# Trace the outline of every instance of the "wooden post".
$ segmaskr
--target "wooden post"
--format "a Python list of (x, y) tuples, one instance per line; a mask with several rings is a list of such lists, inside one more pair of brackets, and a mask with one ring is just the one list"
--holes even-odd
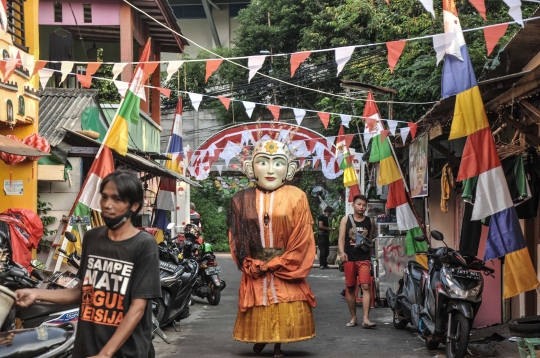
[[(131, 8), (128, 4), (121, 2), (120, 5), (120, 19), (123, 19), (120, 22), (120, 62), (133, 62), (133, 25), (132, 12)], [(121, 80), (125, 82), (130, 82), (133, 74), (133, 65), (126, 65), (121, 75)]]

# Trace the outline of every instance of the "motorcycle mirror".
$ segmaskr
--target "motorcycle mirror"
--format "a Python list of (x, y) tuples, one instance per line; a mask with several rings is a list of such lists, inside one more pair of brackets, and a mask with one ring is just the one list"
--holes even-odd
[(435, 240), (440, 241), (444, 241), (444, 237), (442, 233), (438, 231), (434, 230), (432, 232), (431, 230), (431, 235)]
[(167, 226), (167, 229), (170, 230), (175, 227), (175, 223), (171, 223), (173, 222), (169, 223)]
[(69, 241), (73, 243), (77, 242), (77, 238), (76, 237), (73, 233), (69, 232), (65, 232), (65, 238)]
[(425, 241), (425, 237), (422, 235), (418, 235), (414, 237), (415, 241), (419, 242), (423, 242)]
[(38, 260), (33, 260), (29, 263), (31, 263), (31, 266), (39, 270), (43, 270), (47, 268), (46, 267), (44, 263), (42, 261)]

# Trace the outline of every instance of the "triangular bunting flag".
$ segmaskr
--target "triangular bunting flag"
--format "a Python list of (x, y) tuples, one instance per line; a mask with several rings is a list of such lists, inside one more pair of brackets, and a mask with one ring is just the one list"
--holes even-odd
[(247, 101), (242, 101), (243, 104), (245, 108), (246, 113), (248, 116), (248, 118), (251, 118), (253, 111), (256, 105), (255, 103)]
[(33, 71), (30, 76), (31, 77), (32, 77), (39, 71), (44, 68), (47, 63), (47, 61), (41, 60), (37, 60), (35, 63), (35, 65)]
[(400, 132), (403, 144), (404, 145), (405, 145), (407, 137), (410, 131), (410, 128), (408, 127), (404, 127), (406, 128), (400, 128)]
[(374, 133), (364, 132), (363, 135), (366, 148), (367, 147), (370, 141), (374, 135)]
[(157, 90), (166, 97), (169, 98), (170, 98), (171, 92), (171, 90), (166, 88), (158, 87), (156, 87)]
[(508, 13), (514, 20), (515, 21), (523, 27), (524, 25), (522, 18), (521, 4), (521, 0), (502, 0), (509, 6), (509, 10)]
[(302, 63), (307, 59), (311, 53), (312, 52), (309, 51), (305, 52), (300, 52), (292, 54), (291, 59), (291, 78), (293, 77), (297, 69), (300, 65)]
[(269, 109), (273, 116), (275, 121), (278, 121), (280, 113), (281, 106), (271, 105), (267, 105), (268, 110)]
[(426, 10), (427, 11), (432, 14), (433, 18), (435, 18), (435, 14), (433, 4), (433, 0), (420, 0), (420, 1)]
[(46, 85), (50, 78), (54, 73), (54, 71), (46, 68), (44, 68), (38, 71), (40, 78), (40, 83), (43, 89), (46, 88)]
[(340, 114), (341, 120), (341, 124), (346, 127), (349, 128), (349, 124), (352, 117), (351, 115)]
[(91, 76), (87, 76), (79, 74), (76, 74), (77, 79), (80, 83), (82, 87), (86, 88), (90, 88), (91, 84), (92, 78)]
[(112, 80), (113, 79), (114, 81), (123, 70), (127, 64), (128, 63), (115, 63), (112, 70), (113, 76)]
[(381, 144), (385, 142), (384, 141), (388, 135), (389, 134), (389, 130), (382, 130), (380, 134), (380, 140)]
[(337, 76), (341, 72), (346, 64), (350, 59), (355, 49), (355, 46), (347, 46), (349, 47), (344, 47), (336, 48), (335, 51), (335, 60), (337, 64)]
[(6, 82), (10, 77), (13, 73), (18, 65), (20, 64), (20, 60), (17, 58), (9, 57), (11, 58), (6, 58), (5, 63), (5, 69), (4, 82)]
[(217, 97), (222, 103), (228, 112), (228, 110), (230, 105), (231, 99), (226, 97), (218, 96)]
[(101, 66), (101, 62), (89, 62), (87, 65), (86, 72), (86, 76), (93, 76)]
[(417, 127), (418, 129), (418, 124), (414, 123), (408, 123), (408, 126), (410, 129), (411, 138), (414, 139), (416, 135)]
[(294, 116), (295, 114), (295, 119), (297, 123), (297, 125), (300, 125), (302, 121), (306, 114), (306, 111), (303, 109), (293, 108)]
[(490, 55), (502, 36), (506, 33), (509, 24), (500, 24), (484, 28), (484, 35), (486, 43), (487, 53), (488, 57)]
[(223, 60), (221, 59), (211, 59), (206, 61), (206, 71), (205, 82), (207, 82), (210, 76), (218, 69), (221, 64)]
[(266, 57), (265, 55), (260, 55), (262, 56), (252, 56), (248, 57), (248, 64), (249, 72), (248, 83), (251, 83), (250, 82), (253, 77), (262, 66), (264, 62)]
[(337, 137), (338, 136), (327, 136), (329, 137), (325, 137), (327, 144), (327, 148), (331, 149), (332, 148)]
[(192, 105), (196, 112), (197, 110), (198, 112), (199, 106), (203, 98), (203, 96), (202, 94), (192, 93), (188, 93), (188, 95), (191, 101)]
[(330, 113), (324, 112), (319, 112), (317, 113), (323, 124), (326, 130), (328, 127), (328, 126), (330, 118)]
[(393, 136), (395, 136), (396, 128), (397, 128), (398, 122), (393, 120), (388, 120), (386, 121), (389, 128), (390, 132)]
[(220, 176), (221, 176), (222, 172), (223, 165), (215, 165), (216, 169), (217, 169)]
[(484, 0), (469, 0), (472, 5), (476, 8), (478, 12), (482, 17), (483, 19), (487, 21), (486, 14), (486, 9)]
[(166, 81), (169, 81), (174, 74), (176, 72), (177, 72), (184, 62), (185, 61), (170, 61), (168, 64), (166, 72), (167, 72), (167, 76)]
[(120, 81), (113, 81), (113, 82), (122, 98), (124, 98), (129, 87), (129, 83), (128, 82)]
[(388, 61), (391, 73), (393, 73), (394, 68), (396, 65), (401, 55), (403, 50), (406, 43), (406, 41), (404, 40), (401, 40), (397, 41), (387, 42), (386, 44), (388, 51)]

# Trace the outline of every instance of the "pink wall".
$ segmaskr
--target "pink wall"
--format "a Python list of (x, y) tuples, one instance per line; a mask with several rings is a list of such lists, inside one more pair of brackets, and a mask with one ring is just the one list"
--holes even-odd
[[(119, 26), (120, 22), (119, 2), (114, 0), (105, 1), (107, 0), (72, 0), (71, 2), (73, 10), (79, 26), (113, 25)], [(39, 25), (75, 25), (75, 22), (68, 2), (62, 2), (62, 22), (54, 22), (54, 1), (46, 0), (41, 0), (39, 3)], [(92, 23), (84, 23), (83, 4), (91, 4), (92, 14)]]
[[(488, 276), (484, 276), (484, 289), (482, 297), (483, 301), (479, 311), (473, 323), (473, 328), (479, 328), (502, 323), (502, 274), (501, 261), (497, 259), (486, 263), (487, 266), (495, 270), (494, 277)], [(482, 234), (477, 257), (482, 259), (484, 255), (487, 239), (488, 227), (482, 226)]]

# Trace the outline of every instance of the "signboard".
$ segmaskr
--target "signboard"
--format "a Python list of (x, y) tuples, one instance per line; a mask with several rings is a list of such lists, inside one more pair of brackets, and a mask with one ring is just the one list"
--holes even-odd
[(415, 261), (415, 256), (406, 256), (406, 237), (387, 237), (379, 236), (377, 239), (378, 245), (377, 249), (378, 269), (378, 285), (380, 298), (386, 299), (386, 292), (389, 287), (396, 293), (399, 287), (398, 281), (403, 277), (403, 273), (408, 261)]
[(22, 196), (24, 191), (23, 188), (23, 180), (4, 180), (4, 189), (5, 195), (13, 195)]
[(412, 143), (409, 148), (409, 169), (410, 187), (411, 197), (423, 197), (428, 195), (428, 172), (427, 168), (428, 158), (428, 136), (424, 135)]

